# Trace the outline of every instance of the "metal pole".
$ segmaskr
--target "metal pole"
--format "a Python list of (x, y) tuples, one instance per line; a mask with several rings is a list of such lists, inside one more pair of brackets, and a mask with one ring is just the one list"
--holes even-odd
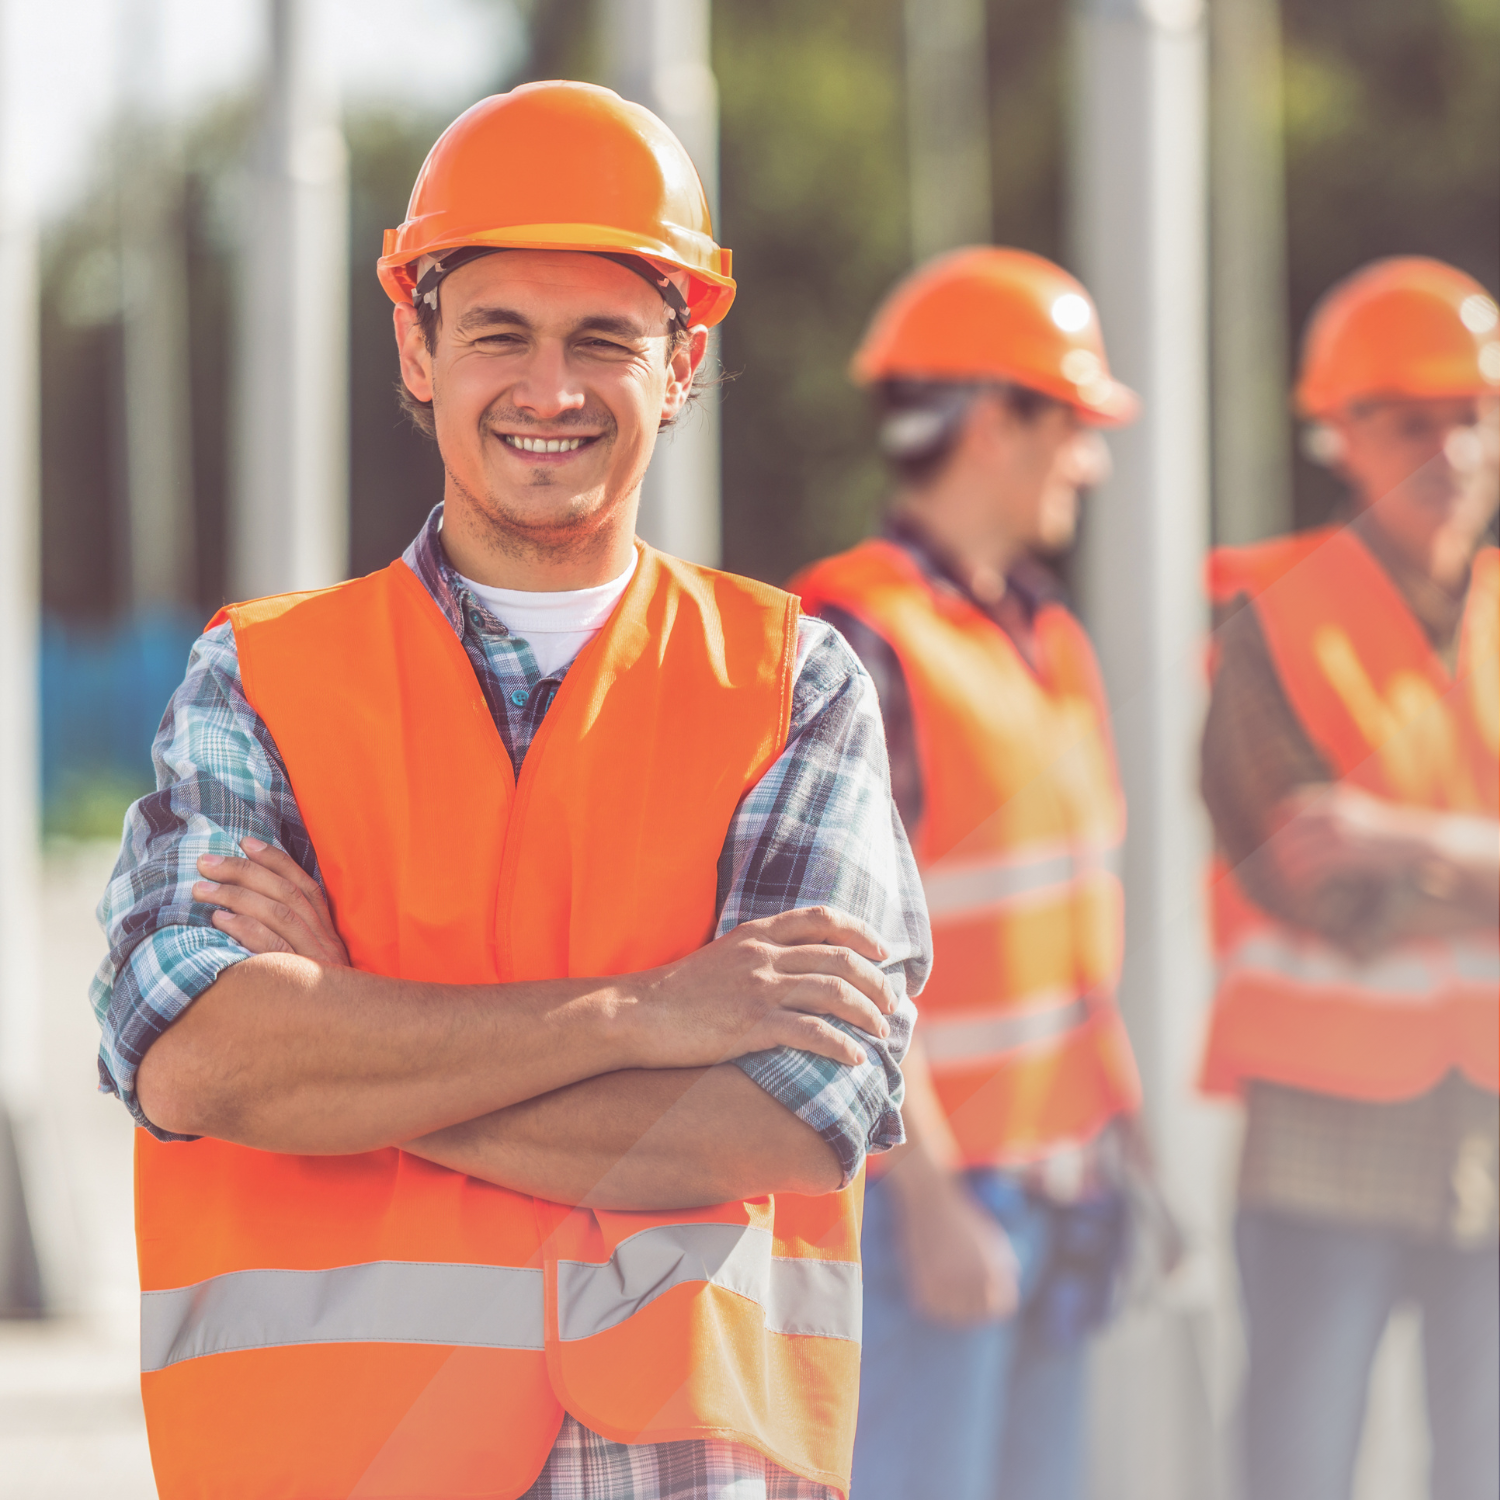
[(1231, 544), (1245, 544), (1288, 529), (1292, 519), (1292, 483), (1287, 391), (1287, 319), (1285, 196), (1282, 121), (1282, 71), (1279, 0), (1214, 0), (1210, 10), (1212, 141), (1212, 257), (1215, 540)]
[[(623, 96), (650, 108), (675, 132), (691, 156), (707, 194), (716, 228), (718, 221), (718, 91), (711, 64), (709, 0), (606, 0), (604, 37), (611, 85)], [(700, 392), (694, 403), (660, 439), (643, 485), (637, 530), (644, 539), (665, 552), (702, 564), (717, 565), (721, 556), (721, 510), (720, 408), (717, 390)], [(717, 334), (711, 337), (704, 369), (717, 369)]]
[(913, 263), (960, 245), (989, 242), (992, 234), (990, 138), (985, 0), (904, 0), (905, 26), (911, 242)]
[(191, 439), (191, 385), (188, 344), (187, 262), (182, 213), (183, 170), (174, 130), (159, 114), (161, 34), (160, 0), (134, 0), (121, 15), (121, 119), (118, 191), (123, 307), (129, 597), (135, 609), (184, 605), (193, 600), (196, 568)]
[[(1196, 793), (1197, 744), (1204, 702), (1202, 651), (1207, 624), (1200, 574), (1208, 535), (1206, 60), (1201, 0), (1076, 0), (1073, 46), (1077, 108), (1071, 178), (1072, 258), (1097, 300), (1113, 366), (1144, 396), (1144, 414), (1135, 425), (1111, 437), (1115, 477), (1090, 499), (1076, 578), (1108, 688), (1130, 820), (1126, 853), (1127, 949), (1120, 1001), (1139, 1057), (1151, 1127), (1168, 1191), (1200, 1241), (1206, 1238), (1217, 1164), (1192, 1093), (1198, 1039), (1211, 979), (1201, 887), (1209, 840)], [(1195, 1500), (1215, 1492), (1213, 1440), (1203, 1403), (1202, 1372), (1183, 1369), (1185, 1320), (1164, 1321), (1153, 1370), (1112, 1370), (1096, 1412), (1093, 1454), (1099, 1500)], [(1197, 1408), (1187, 1399), (1197, 1377)]]
[(16, 6), (0, 0), (0, 287), (4, 287), (9, 315), (0, 345), (0, 1317), (37, 1317), (45, 1307), (26, 1189), (41, 1088), (39, 911), (38, 707), (39, 503), (39, 331), (36, 229), (15, 102), (19, 90), (9, 86), (18, 65)]
[(231, 530), (230, 587), (236, 598), (326, 586), (346, 576), (348, 560), (348, 201), (346, 153), (333, 86), (315, 72), (309, 41), (311, 0), (268, 0), (270, 55), (242, 229), (237, 354), (235, 489)]

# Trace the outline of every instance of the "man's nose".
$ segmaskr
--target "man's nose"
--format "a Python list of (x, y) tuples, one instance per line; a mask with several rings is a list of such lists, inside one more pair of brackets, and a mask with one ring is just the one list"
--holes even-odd
[(541, 344), (528, 359), (510, 393), (512, 404), (540, 419), (554, 417), (566, 411), (581, 409), (586, 403), (587, 398), (581, 384), (570, 370), (561, 342)]
[(1094, 488), (1106, 482), (1112, 473), (1112, 463), (1110, 453), (1103, 435), (1093, 428), (1086, 428), (1077, 432), (1071, 440), (1069, 459), (1069, 480), (1080, 488)]

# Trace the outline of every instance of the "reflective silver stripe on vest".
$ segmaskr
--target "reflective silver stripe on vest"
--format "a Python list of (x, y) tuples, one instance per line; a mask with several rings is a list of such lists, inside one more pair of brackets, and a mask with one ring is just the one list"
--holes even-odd
[(1119, 846), (1092, 848), (1082, 846), (1071, 848), (1055, 845), (1029, 855), (1010, 853), (984, 860), (966, 861), (945, 869), (941, 863), (923, 873), (923, 885), (930, 918), (952, 920), (1003, 908), (1008, 904), (1067, 886), (1088, 875), (1104, 870), (1118, 875), (1122, 857)]
[(1056, 1038), (1082, 1025), (1089, 1016), (1089, 1002), (1083, 997), (1061, 998), (1050, 1006), (1029, 1005), (1026, 1010), (972, 1017), (922, 1014), (917, 1031), (933, 1064), (967, 1062)]
[(1462, 982), (1469, 984), (1500, 985), (1500, 947), (1493, 943), (1487, 945), (1466, 940), (1457, 940), (1452, 943), (1450, 950), (1455, 973)]
[(227, 1273), (181, 1289), (143, 1292), (141, 1323), (142, 1371), (147, 1373), (205, 1355), (285, 1345), (344, 1342), (397, 1342), (540, 1351), (544, 1348), (543, 1274), (541, 1270), (452, 1263), (382, 1261), (321, 1270), (258, 1269)]
[(1442, 954), (1402, 949), (1362, 962), (1325, 943), (1299, 937), (1289, 939), (1272, 932), (1259, 932), (1248, 937), (1227, 956), (1222, 969), (1225, 978), (1237, 971), (1253, 970), (1270, 973), (1306, 988), (1352, 988), (1381, 1000), (1424, 1002), (1440, 988), (1443, 975), (1431, 958)]
[(739, 1294), (761, 1306), (766, 1329), (773, 1333), (829, 1337), (859, 1342), (861, 1329), (862, 1285), (859, 1263), (772, 1256), (772, 1235), (765, 1229), (737, 1224), (688, 1223), (657, 1226), (622, 1240), (606, 1263), (558, 1261), (559, 1336), (566, 1342), (586, 1338), (618, 1325), (679, 1284), (705, 1282)]

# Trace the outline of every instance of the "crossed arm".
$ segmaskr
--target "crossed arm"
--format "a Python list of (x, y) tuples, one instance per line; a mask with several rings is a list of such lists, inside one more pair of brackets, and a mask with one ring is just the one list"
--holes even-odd
[(900, 1000), (878, 965), (887, 955), (879, 938), (859, 921), (820, 907), (749, 922), (677, 962), (635, 975), (480, 986), (421, 984), (353, 971), (316, 882), (283, 852), (247, 839), (245, 858), (205, 858), (196, 897), (219, 905), (214, 924), (255, 955), (227, 969), (148, 1050), (137, 1075), (140, 1104), (153, 1122), (172, 1133), (214, 1136), (261, 1149), (331, 1155), (397, 1145), (452, 1169), (555, 1200), (618, 1208), (689, 1208), (776, 1191), (823, 1192), (838, 1187), (841, 1167), (819, 1135), (727, 1061), (752, 1051), (791, 1045), (852, 1065), (864, 1060), (859, 1045), (825, 1016), (882, 1037)]

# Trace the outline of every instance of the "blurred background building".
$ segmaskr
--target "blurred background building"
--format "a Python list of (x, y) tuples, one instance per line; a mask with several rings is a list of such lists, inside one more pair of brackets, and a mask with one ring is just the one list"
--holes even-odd
[[(886, 487), (867, 406), (844, 367), (872, 307), (915, 257), (983, 238), (1058, 258), (1095, 289), (1119, 375), (1147, 396), (1148, 419), (1115, 446), (1116, 470), (1070, 571), (1082, 608), (1103, 640), (1133, 807), (1131, 1023), (1141, 1052), (1169, 1181), (1204, 1252), (1170, 1310), (1126, 1320), (1099, 1358), (1098, 1496), (1221, 1494), (1238, 1356), (1219, 1252), (1231, 1120), (1192, 1101), (1190, 1075), (1207, 976), (1195, 886), (1202, 843), (1189, 760), (1199, 713), (1197, 568), (1208, 540), (1246, 541), (1329, 515), (1336, 484), (1298, 454), (1285, 394), (1298, 329), (1322, 289), (1382, 253), (1433, 254), (1495, 287), (1500, 262), (1500, 8), (1480, 0), (829, 0), (185, 0), (0, 0), (0, 251), (12, 315), (0, 392), (0, 545), (9, 571), (0, 681), (6, 853), (0, 894), (35, 886), (26, 851), (35, 824), (48, 838), (41, 916), (18, 897), (5, 920), (39, 935), (40, 1010), (6, 1000), (12, 1072), (60, 1066), (69, 1110), (120, 1109), (91, 1098), (84, 983), (98, 942), (90, 918), (125, 805), (151, 785), (149, 741), (201, 623), (227, 598), (374, 570), (400, 552), (442, 490), (436, 453), (396, 412), (389, 304), (372, 271), (382, 229), (400, 222), (413, 176), (439, 129), (470, 101), (529, 78), (568, 76), (610, 83), (662, 112), (698, 158), (741, 289), (718, 346), (723, 389), (666, 444), (650, 479), (645, 521), (667, 546), (774, 582), (873, 529)], [(25, 1236), (41, 1250), (31, 1301), (77, 1317), (103, 1306), (89, 1278), (128, 1278), (128, 1261), (87, 1247), (95, 1212), (119, 1208), (94, 1165), (74, 1179), (72, 1208), (35, 1200)], [(104, 1138), (67, 1112), (22, 1146), (39, 1160)], [(1371, 1450), (1365, 1493), (1416, 1500), (1401, 1460)], [(39, 513), (15, 508), (28, 489), (28, 402), (39, 415)], [(8, 1365), (0, 1370), (0, 1473), (17, 1418)], [(34, 269), (38, 362), (28, 365), (26, 287)], [(1412, 1404), (1400, 1363), (1389, 1364), (1389, 1410)], [(37, 802), (10, 799), (15, 777), (37, 780)], [(266, 342), (266, 325), (283, 317), (287, 346)], [(0, 1202), (0, 1244), (20, 1221)], [(1142, 1359), (1161, 1377), (1131, 1386)], [(8, 990), (35, 985), (12, 965)]]

